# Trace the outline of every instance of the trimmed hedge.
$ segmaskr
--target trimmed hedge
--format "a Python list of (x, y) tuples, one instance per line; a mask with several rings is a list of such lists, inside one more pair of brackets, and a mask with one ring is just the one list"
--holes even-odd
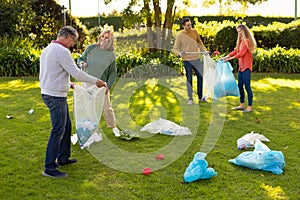
[(258, 46), (266, 49), (275, 47), (278, 45), (282, 47), (291, 48), (300, 48), (300, 20), (297, 20), (287, 24), (276, 22), (275, 22), (267, 26), (256, 26), (251, 29), (253, 32), (258, 44)]
[[(292, 48), (300, 48), (300, 20), (296, 20), (288, 24), (278, 22), (274, 22), (266, 26), (254, 26), (250, 29), (254, 34), (254, 36), (257, 42), (257, 46), (261, 48), (268, 49), (274, 48), (278, 45), (287, 49)], [(236, 26), (242, 22), (237, 23), (232, 21), (226, 21), (220, 22), (214, 21), (201, 23), (196, 20), (195, 21), (195, 28), (200, 35), (204, 43), (208, 50), (213, 51), (217, 50), (221, 52), (226, 52), (230, 51), (235, 47), (237, 35), (236, 30)]]
[[(256, 52), (253, 56), (254, 59), (253, 64), (253, 71), (257, 72), (300, 73), (300, 49), (286, 49), (278, 46), (269, 50), (258, 48)], [(174, 53), (166, 52), (159, 52), (155, 54), (146, 52), (140, 53), (134, 52), (136, 53), (123, 53), (117, 57), (116, 61), (118, 72), (118, 77), (130, 73), (134, 68), (142, 66), (161, 66), (161, 65), (169, 67), (181, 74), (183, 74), (184, 69), (181, 60)], [(0, 56), (0, 76), (12, 77), (15, 76), (19, 77), (22, 76), (38, 76), (39, 72), (39, 54), (34, 54), (21, 49), (11, 48), (2, 48)], [(235, 71), (237, 71), (238, 64), (237, 59), (230, 61)], [(78, 54), (74, 54), (74, 59), (78, 58)], [(159, 71), (157, 71), (158, 75)]]

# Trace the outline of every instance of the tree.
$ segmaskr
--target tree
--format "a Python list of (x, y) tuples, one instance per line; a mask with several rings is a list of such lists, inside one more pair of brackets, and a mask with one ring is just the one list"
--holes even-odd
[[(153, 51), (159, 49), (170, 50), (170, 43), (172, 36), (172, 30), (174, 19), (176, 7), (174, 7), (176, 0), (167, 0), (167, 7), (164, 13), (162, 10), (161, 5), (161, 0), (131, 0), (127, 8), (126, 7), (122, 13), (125, 21), (127, 25), (131, 24), (135, 26), (139, 26), (142, 22), (146, 22), (147, 33), (147, 37), (150, 51)], [(142, 5), (140, 11), (133, 12), (132, 7), (138, 5)], [(109, 4), (113, 0), (104, 0), (104, 3)], [(189, 3), (189, 0), (184, 1)]]
[(227, 7), (228, 12), (232, 11), (230, 9), (230, 8), (233, 4), (238, 3), (242, 6), (242, 11), (244, 14), (250, 4), (254, 5), (259, 4), (263, 2), (269, 1), (267, 0), (204, 0), (202, 6), (205, 7), (209, 7), (215, 4), (219, 3), (220, 9), (219, 8), (219, 13), (221, 16), (224, 12), (224, 7)]
[[(0, 3), (0, 36), (6, 36), (12, 38), (19, 36), (32, 39), (36, 47), (41, 48), (45, 47), (50, 41), (56, 38), (58, 31), (63, 25), (62, 20), (62, 9), (60, 5), (54, 0), (1, 0)], [(78, 20), (66, 13), (66, 25), (70, 25), (71, 21), (74, 21), (73, 25), (77, 30), (79, 34), (79, 40), (78, 44), (77, 49), (81, 49), (87, 34), (82, 26)]]

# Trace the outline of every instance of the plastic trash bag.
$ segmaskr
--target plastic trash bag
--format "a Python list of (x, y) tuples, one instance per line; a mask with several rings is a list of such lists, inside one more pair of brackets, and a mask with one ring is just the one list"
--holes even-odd
[(253, 148), (255, 144), (255, 142), (258, 138), (261, 141), (269, 142), (270, 140), (263, 135), (258, 133), (254, 133), (254, 131), (251, 131), (251, 133), (248, 133), (243, 136), (237, 140), (237, 146), (238, 150), (240, 150), (248, 148)]
[[(102, 136), (98, 132), (98, 127), (102, 113), (104, 101), (105, 91), (105, 87), (97, 88), (96, 86), (92, 86), (88, 88), (85, 88), (75, 84), (74, 93), (73, 91), (74, 99), (74, 111), (76, 128), (76, 132), (78, 141), (82, 149), (90, 146), (94, 142), (98, 142), (102, 140)], [(71, 141), (76, 142), (76, 138), (71, 138)]]
[(151, 133), (159, 133), (167, 135), (179, 136), (184, 135), (188, 135), (192, 134), (189, 128), (177, 125), (177, 124), (171, 121), (165, 119), (159, 118), (158, 120), (151, 122), (142, 127), (140, 131), (147, 131)]
[(203, 70), (203, 92), (205, 99), (209, 98), (213, 98), (214, 90), (215, 79), (216, 73), (216, 64), (214, 60), (211, 57), (207, 56), (203, 56), (203, 61), (204, 65)]
[(192, 182), (196, 180), (203, 179), (209, 179), (213, 176), (217, 175), (217, 172), (212, 168), (208, 168), (208, 164), (206, 160), (205, 161), (206, 154), (202, 152), (197, 152), (194, 156), (194, 158), (185, 171), (184, 176), (184, 182)]
[(257, 139), (255, 143), (255, 147), (254, 151), (249, 151), (241, 153), (241, 154), (234, 159), (230, 159), (229, 162), (237, 165), (247, 167), (252, 169), (256, 169), (260, 170), (269, 171), (275, 174), (282, 174), (285, 163), (283, 153), (280, 151), (275, 151), (271, 150), (264, 144), (258, 139)]
[(224, 62), (220, 60), (216, 62), (216, 72), (214, 86), (214, 93), (213, 100), (216, 100), (221, 97), (228, 96), (240, 96), (240, 95), (237, 83), (232, 72), (233, 69), (230, 63), (228, 62)]

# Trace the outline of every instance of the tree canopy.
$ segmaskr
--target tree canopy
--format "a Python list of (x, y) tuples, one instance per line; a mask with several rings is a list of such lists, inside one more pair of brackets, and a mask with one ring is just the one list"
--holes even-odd
[(216, 4), (219, 4), (220, 8), (219, 10), (219, 14), (221, 15), (229, 13), (232, 13), (231, 6), (235, 4), (240, 4), (242, 9), (240, 11), (244, 12), (242, 14), (246, 11), (249, 5), (250, 4), (254, 5), (259, 4), (263, 2), (269, 1), (267, 0), (204, 0), (202, 6), (205, 7), (209, 7)]

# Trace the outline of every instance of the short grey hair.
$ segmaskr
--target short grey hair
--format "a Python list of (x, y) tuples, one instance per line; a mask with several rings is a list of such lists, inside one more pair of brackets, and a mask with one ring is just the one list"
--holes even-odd
[(77, 40), (78, 38), (78, 34), (77, 30), (70, 26), (65, 26), (61, 28), (58, 33), (58, 37), (67, 37), (69, 35), (76, 38)]

